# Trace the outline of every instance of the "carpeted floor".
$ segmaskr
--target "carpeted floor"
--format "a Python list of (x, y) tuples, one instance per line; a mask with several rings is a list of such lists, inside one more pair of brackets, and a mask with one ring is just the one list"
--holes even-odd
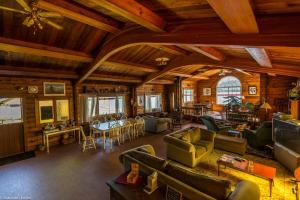
[[(289, 180), (294, 177), (291, 172), (290, 172), (277, 162), (276, 161), (260, 157), (248, 154), (243, 157), (246, 159), (252, 160), (256, 162), (275, 167), (277, 169), (276, 173), (276, 177), (274, 182), (275, 184), (273, 187), (272, 197), (269, 197), (269, 183), (267, 180), (251, 175), (229, 168), (224, 169), (223, 167), (221, 168), (220, 177), (228, 180), (232, 182), (233, 187), (241, 180), (249, 180), (254, 182), (258, 184), (260, 188), (261, 194), (261, 200), (294, 200), (295, 196), (292, 192), (293, 185)], [(225, 153), (230, 154), (226, 152), (218, 150), (215, 150), (211, 155), (197, 166), (194, 170), (198, 172), (210, 175), (216, 177), (217, 175), (217, 166), (216, 162), (219, 157)]]

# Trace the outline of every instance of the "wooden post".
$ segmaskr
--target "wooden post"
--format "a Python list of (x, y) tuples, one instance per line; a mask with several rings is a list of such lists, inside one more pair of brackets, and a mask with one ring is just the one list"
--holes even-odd
[(182, 101), (182, 79), (181, 77), (177, 77), (176, 81), (175, 82), (175, 106), (174, 106), (177, 111), (181, 111)]
[(300, 107), (299, 100), (291, 100), (291, 111), (292, 119), (298, 119), (296, 120), (300, 119)]

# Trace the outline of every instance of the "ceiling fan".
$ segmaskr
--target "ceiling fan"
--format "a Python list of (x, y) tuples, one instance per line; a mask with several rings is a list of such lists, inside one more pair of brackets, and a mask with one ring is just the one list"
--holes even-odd
[(43, 29), (43, 27), (42, 22), (43, 22), (59, 30), (63, 29), (63, 27), (54, 22), (47, 18), (63, 18), (61, 17), (63, 16), (56, 12), (49, 12), (40, 10), (37, 6), (37, 1), (33, 0), (30, 4), (30, 5), (24, 0), (16, 0), (16, 2), (25, 10), (21, 10), (8, 7), (0, 5), (0, 9), (14, 12), (19, 13), (26, 15), (26, 17), (24, 21), (23, 20), (23, 25), (27, 26), (28, 27), (32, 27), (32, 25), (34, 29), (34, 33), (35, 35), (37, 29)]

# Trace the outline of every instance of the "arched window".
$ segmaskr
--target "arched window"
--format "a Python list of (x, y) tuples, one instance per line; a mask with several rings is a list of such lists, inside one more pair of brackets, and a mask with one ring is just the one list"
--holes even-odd
[(233, 76), (227, 76), (225, 77), (224, 77), (218, 81), (216, 89), (216, 94), (217, 104), (224, 104), (224, 101), (227, 100), (223, 97), (230, 96), (234, 96), (241, 97), (241, 91), (242, 91), (241, 87), (241, 83), (239, 79)]

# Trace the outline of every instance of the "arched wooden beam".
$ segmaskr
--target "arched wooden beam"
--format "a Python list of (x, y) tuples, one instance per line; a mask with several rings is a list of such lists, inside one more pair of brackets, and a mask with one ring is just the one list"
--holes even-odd
[(239, 35), (230, 33), (214, 34), (206, 34), (202, 32), (195, 32), (187, 31), (189, 32), (171, 33), (160, 33), (152, 32), (143, 28), (135, 28), (128, 30), (121, 33), (107, 42), (106, 42), (98, 55), (91, 65), (84, 70), (80, 78), (77, 83), (81, 83), (97, 69), (107, 59), (114, 54), (122, 50), (133, 46), (145, 44), (175, 45), (182, 45), (217, 46), (225, 46), (230, 47), (230, 46), (246, 48), (247, 47), (264, 47), (277, 46), (300, 47), (300, 34), (245, 34)]
[(154, 80), (155, 79), (161, 77), (165, 75), (169, 72), (173, 70), (187, 66), (196, 65), (205, 65), (214, 66), (224, 68), (235, 68), (240, 69), (251, 72), (260, 73), (271, 73), (283, 75), (296, 77), (300, 77), (300, 73), (299, 66), (293, 66), (281, 63), (274, 63), (273, 68), (263, 68), (253, 60), (236, 58), (237, 57), (227, 57), (225, 61), (221, 63), (210, 59), (201, 57), (198, 55), (193, 54), (193, 55), (184, 56), (178, 57), (173, 60), (163, 69), (161, 71), (150, 74), (140, 85), (142, 85)]

